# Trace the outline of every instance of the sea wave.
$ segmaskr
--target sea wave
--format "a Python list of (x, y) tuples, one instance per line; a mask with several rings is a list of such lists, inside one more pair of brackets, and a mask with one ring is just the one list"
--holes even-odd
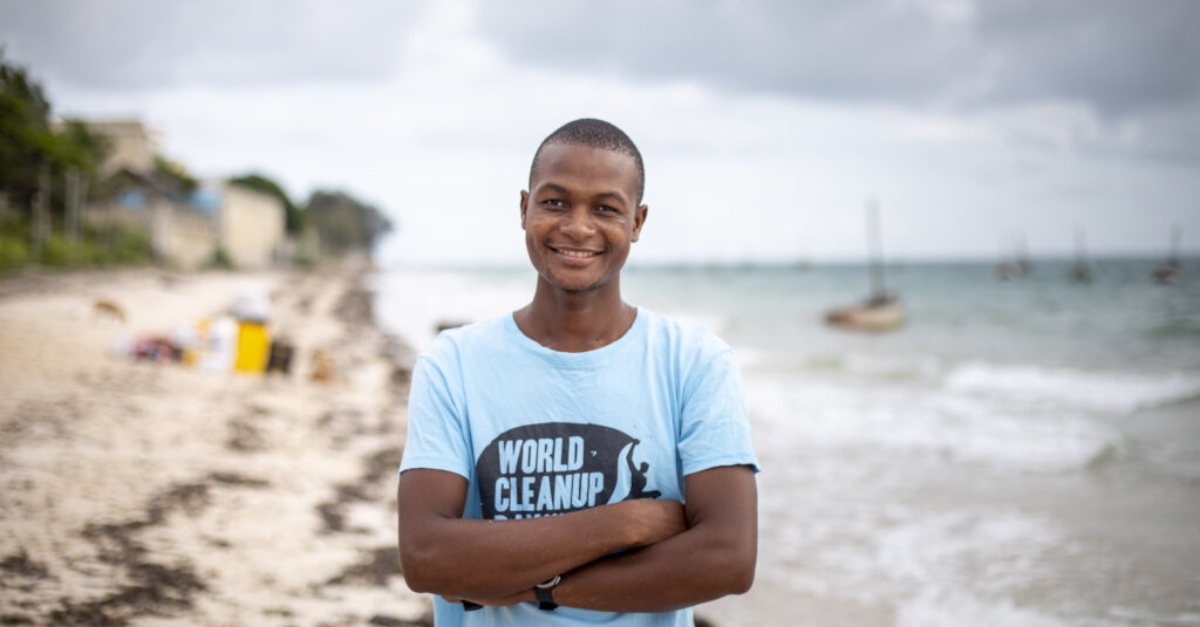
[(1021, 607), (1012, 600), (1031, 581), (1044, 580), (1053, 575), (1049, 554), (1063, 543), (1068, 535), (1051, 521), (1010, 510), (958, 510), (919, 517), (881, 533), (879, 549), (880, 570), (893, 578), (910, 582), (916, 593), (898, 601), (895, 624), (899, 627), (930, 627), (972, 624), (1002, 627), (1056, 627), (1073, 624), (1046, 613), (1043, 608)]
[(1034, 403), (1046, 406), (1121, 414), (1129, 414), (1139, 410), (1168, 405), (1200, 397), (1200, 374), (1175, 372), (1152, 374), (1139, 374), (1115, 372), (1092, 372), (1031, 366), (1004, 366), (982, 362), (964, 364), (950, 372), (943, 383), (949, 391)]
[(917, 387), (861, 387), (814, 381), (764, 380), (751, 376), (747, 383), (751, 413), (767, 437), (759, 446), (789, 448), (798, 445), (823, 448), (870, 447), (934, 457), (1015, 472), (1052, 473), (1084, 469), (1122, 449), (1124, 438), (1112, 425), (1058, 412), (1017, 412), (987, 398), (976, 398)]

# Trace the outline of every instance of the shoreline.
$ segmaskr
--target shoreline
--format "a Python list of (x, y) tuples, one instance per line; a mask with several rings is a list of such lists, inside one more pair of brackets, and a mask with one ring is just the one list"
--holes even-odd
[[(33, 625), (364, 625), (432, 627), (432, 597), (408, 590), (398, 564), (395, 485), (407, 424), (407, 394), (415, 352), (378, 322), (370, 270), (358, 264), (307, 272), (179, 272), (150, 269), (56, 273), (29, 272), (0, 280), (0, 471), (0, 624)], [(249, 286), (270, 292), (270, 328), (296, 346), (291, 375), (252, 376), (203, 371), (172, 363), (137, 362), (111, 355), (112, 347), (140, 334), (160, 333), (228, 309), (238, 292)], [(317, 350), (330, 356), (332, 381), (315, 381)], [(711, 607), (697, 608), (696, 625), (713, 626)], [(101, 299), (119, 306), (120, 319), (96, 305)]]
[[(431, 625), (429, 600), (406, 589), (396, 557), (395, 474), (403, 444), (408, 352), (376, 325), (362, 267), (306, 273), (182, 273), (142, 270), (16, 276), (0, 281), (0, 379), (6, 392), (0, 403), (0, 618), (6, 624), (330, 624)], [(204, 372), (172, 364), (134, 362), (105, 354), (121, 335), (162, 332), (181, 321), (193, 322), (227, 307), (240, 285), (263, 285), (271, 292), (271, 327), (297, 346), (290, 377)], [(312, 380), (314, 350), (330, 355), (335, 379), (324, 384)], [(122, 320), (97, 308), (98, 299), (118, 303)]]

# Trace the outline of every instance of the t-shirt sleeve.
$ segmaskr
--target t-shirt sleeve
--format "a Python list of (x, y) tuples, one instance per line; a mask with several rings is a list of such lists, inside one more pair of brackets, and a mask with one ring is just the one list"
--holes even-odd
[(399, 472), (417, 468), (441, 470), (458, 474), (468, 479), (471, 475), (471, 459), (465, 412), (462, 401), (461, 382), (455, 385), (453, 376), (448, 374), (438, 361), (422, 354), (414, 368), (408, 406), (408, 433)]
[(687, 475), (714, 467), (736, 465), (750, 465), (758, 472), (758, 462), (753, 448), (743, 383), (733, 350), (714, 338), (721, 346), (712, 352), (685, 376), (684, 381), (679, 450), (683, 475)]

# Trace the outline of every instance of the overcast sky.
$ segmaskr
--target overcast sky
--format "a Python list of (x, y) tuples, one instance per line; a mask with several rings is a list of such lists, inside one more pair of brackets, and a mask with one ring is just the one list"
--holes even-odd
[(889, 257), (997, 259), (1023, 234), (1033, 255), (1071, 255), (1077, 229), (1085, 230), (1091, 254), (1166, 254), (1172, 224), (1184, 227), (1184, 250), (1200, 253), (1200, 6), (1195, 0), (739, 0), (475, 1), (301, 0), (0, 0), (0, 39), (8, 61), (25, 65), (43, 82), (59, 116), (139, 117), (164, 134), (164, 152), (202, 177), (265, 171), (301, 200), (316, 188), (341, 188), (387, 211), (401, 228), (380, 255), (388, 263), (519, 262), (525, 258), (517, 207), (533, 151), (545, 134), (578, 117), (603, 117), (626, 130), (644, 152), (650, 217), (633, 261), (763, 261), (859, 259), (865, 254), (864, 202), (878, 197)]

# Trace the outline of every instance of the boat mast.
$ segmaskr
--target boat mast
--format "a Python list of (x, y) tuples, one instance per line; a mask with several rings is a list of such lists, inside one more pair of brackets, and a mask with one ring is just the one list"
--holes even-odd
[(885, 278), (882, 257), (878, 202), (875, 198), (869, 198), (866, 205), (868, 228), (868, 235), (869, 261), (872, 293), (871, 299), (881, 299), (886, 296)]
[(1171, 244), (1169, 256), (1167, 263), (1169, 266), (1177, 268), (1180, 267), (1178, 252), (1182, 231), (1182, 227), (1177, 224), (1173, 226)]

